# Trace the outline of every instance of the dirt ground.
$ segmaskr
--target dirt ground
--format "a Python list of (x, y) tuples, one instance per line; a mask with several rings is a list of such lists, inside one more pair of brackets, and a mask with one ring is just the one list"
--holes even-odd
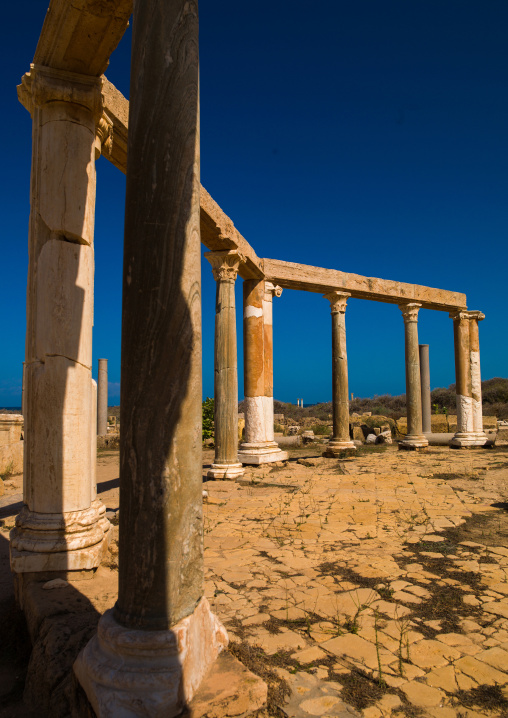
[[(470, 718), (508, 715), (508, 447), (470, 451), (433, 447), (421, 453), (398, 451), (396, 446), (361, 448), (353, 458), (321, 459), (322, 447), (312, 446), (290, 452), (290, 461), (280, 466), (248, 467), (241, 482), (206, 481), (206, 468), (212, 461), (213, 451), (204, 451), (204, 490), (205, 595), (229, 631), (231, 652), (268, 682), (270, 702), (263, 716), (361, 716), (373, 718), (395, 715)], [(30, 649), (22, 614), (16, 609), (8, 560), (8, 535), (22, 498), (22, 477), (16, 476), (6, 483), (0, 502), (0, 718), (42, 715), (23, 706), (22, 696)], [(90, 601), (98, 615), (115, 603), (117, 574), (118, 451), (103, 451), (98, 454), (98, 491), (114, 524), (109, 556), (92, 581), (72, 582)]]

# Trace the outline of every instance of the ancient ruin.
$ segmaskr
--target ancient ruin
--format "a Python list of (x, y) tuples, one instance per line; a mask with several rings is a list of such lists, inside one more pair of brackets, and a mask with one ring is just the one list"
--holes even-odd
[[(94, 255), (95, 162), (102, 156), (127, 175), (122, 332), (119, 582), (117, 603), (100, 618), (98, 631), (76, 660), (75, 673), (97, 716), (143, 715), (176, 716), (192, 700), (229, 638), (204, 594), (201, 435), (201, 338), (200, 243), (204, 243), (217, 285), (215, 337), (215, 457), (207, 476), (212, 479), (239, 480), (248, 466), (271, 464), (289, 458), (275, 441), (273, 395), (273, 299), (287, 289), (320, 293), (331, 304), (332, 336), (333, 435), (324, 454), (335, 457), (356, 449), (350, 434), (345, 314), (347, 301), (359, 299), (397, 304), (402, 313), (406, 340), (407, 434), (399, 446), (413, 451), (427, 447), (428, 405), (423, 404), (417, 324), (419, 309), (449, 312), (453, 321), (457, 387), (457, 430), (451, 445), (460, 449), (486, 444), (482, 421), (478, 324), (485, 315), (467, 309), (465, 294), (260, 257), (199, 182), (198, 11), (196, 0), (147, 0), (134, 6), (131, 103), (105, 78), (108, 60), (123, 35), (132, 12), (131, 0), (104, 3), (52, 0), (32, 62), (18, 89), (19, 99), (32, 116), (33, 132), (26, 355), (23, 406), (25, 434), (23, 506), (11, 535), (11, 564), (20, 606), (27, 605), (31, 582), (94, 573), (107, 550), (110, 525), (96, 488), (96, 437), (107, 434), (107, 360), (100, 360), (98, 388), (92, 380), (92, 342)], [(238, 274), (243, 281), (245, 401), (245, 437), (238, 450), (238, 393), (234, 287)], [(19, 419), (8, 419), (19, 429)]]

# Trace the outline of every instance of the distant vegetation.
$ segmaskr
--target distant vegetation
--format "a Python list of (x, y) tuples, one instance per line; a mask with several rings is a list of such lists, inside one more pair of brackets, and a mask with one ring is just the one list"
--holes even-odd
[[(405, 394), (397, 396), (385, 395), (369, 398), (355, 398), (350, 403), (350, 413), (362, 413), (366, 411), (376, 415), (381, 415), (396, 419), (406, 415)], [(508, 379), (500, 378), (494, 378), (482, 382), (483, 411), (485, 415), (494, 415), (501, 419), (508, 419)], [(303, 417), (314, 417), (323, 421), (329, 420), (332, 412), (332, 403), (328, 402), (302, 408), (282, 402), (274, 401), (274, 413), (280, 413), (295, 419)], [(456, 414), (456, 404), (455, 383), (446, 388), (437, 388), (431, 392), (431, 400), (433, 408), (433, 413), (441, 413)]]

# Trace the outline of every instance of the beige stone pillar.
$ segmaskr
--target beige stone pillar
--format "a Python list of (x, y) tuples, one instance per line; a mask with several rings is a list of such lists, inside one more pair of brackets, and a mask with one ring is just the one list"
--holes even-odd
[(207, 474), (210, 478), (233, 480), (244, 475), (243, 465), (238, 461), (238, 392), (235, 285), (239, 265), (246, 259), (238, 252), (233, 250), (209, 252), (204, 255), (211, 264), (216, 284), (215, 350), (214, 363), (214, 418), (215, 460)]
[(480, 357), (479, 338), (479, 322), (485, 318), (485, 314), (479, 311), (469, 311), (469, 325), (471, 381), (473, 421), (473, 430), (477, 436), (478, 440), (478, 445), (483, 446), (487, 441), (487, 437), (484, 431), (483, 426), (482, 396), (481, 381)]
[(280, 296), (283, 289), (263, 280), (244, 280), (244, 394), (245, 416), (245, 441), (241, 444), (238, 458), (244, 464), (261, 464), (288, 459), (288, 453), (281, 450), (274, 440), (273, 381), (273, 334), (272, 303), (273, 295)]
[(99, 564), (107, 543), (108, 522), (104, 518), (100, 502), (92, 499), (93, 468), (91, 458), (93, 396), (91, 375), (94, 265), (93, 235), (95, 204), (95, 168), (94, 149), (97, 123), (101, 112), (101, 79), (32, 65), (18, 91), (20, 100), (31, 112), (33, 124), (27, 313), (24, 408), (25, 412), (24, 504), (11, 535), (11, 566), (14, 573), (53, 572), (93, 569)]
[(349, 434), (349, 406), (348, 373), (346, 343), (345, 310), (350, 293), (334, 291), (324, 295), (331, 305), (332, 328), (332, 399), (333, 435), (327, 445), (324, 455), (334, 457), (344, 450), (354, 451), (356, 448)]
[(422, 419), (422, 429), (424, 434), (428, 433), (432, 433), (431, 412), (431, 400), (430, 373), (429, 344), (419, 344), (419, 351), (420, 371), (421, 393)]
[(421, 304), (417, 303), (408, 303), (399, 307), (403, 315), (405, 331), (405, 352), (407, 421), (408, 431), (406, 437), (399, 443), (399, 447), (405, 449), (419, 449), (428, 446), (428, 442), (422, 431), (422, 417), (420, 371), (418, 332), (418, 314)]
[(212, 613), (203, 592), (201, 329), (201, 276), (199, 138), (198, 8), (196, 0), (146, 0), (134, 3), (125, 224), (122, 329), (119, 555), (119, 591), (115, 608), (102, 615), (96, 635), (78, 657), (74, 669), (98, 718), (117, 716), (177, 716), (184, 710), (227, 640), (227, 633)]
[(98, 364), (97, 402), (97, 434), (104, 437), (107, 433), (108, 397), (108, 359), (99, 359)]
[[(481, 436), (479, 432), (481, 407), (481, 379), (479, 361), (478, 319), (475, 315), (480, 313), (458, 310), (449, 314), (453, 321), (454, 333), (457, 413), (457, 430), (449, 445), (455, 448), (468, 448), (485, 445), (486, 437), (483, 433), (483, 426), (481, 426)], [(474, 394), (475, 398), (473, 398), (473, 370), (474, 372)], [(472, 322), (475, 326), (471, 327)]]

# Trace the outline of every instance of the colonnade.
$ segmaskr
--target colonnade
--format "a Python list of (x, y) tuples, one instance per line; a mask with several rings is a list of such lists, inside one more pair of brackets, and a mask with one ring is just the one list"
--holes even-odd
[[(201, 417), (200, 166), (199, 146), (198, 9), (196, 0), (145, 0), (134, 5), (123, 281), (120, 466), (119, 588), (116, 606), (101, 617), (96, 634), (77, 659), (74, 669), (97, 715), (178, 715), (194, 695), (203, 677), (229, 638), (211, 610), (203, 591)], [(96, 492), (95, 460), (96, 456), (97, 388), (91, 378), (93, 317), (95, 161), (109, 136), (103, 113), (100, 78), (33, 64), (20, 89), (20, 98), (33, 116), (33, 139), (24, 405), (25, 431), (24, 504), (11, 535), (11, 565), (22, 605), (24, 580), (93, 571), (99, 565), (107, 545), (110, 526)], [(263, 278), (244, 280), (245, 440), (237, 451), (237, 361), (234, 285), (244, 255), (237, 251), (215, 251), (208, 254), (217, 285), (215, 337), (216, 456), (209, 475), (215, 478), (239, 478), (244, 466), (287, 459), (273, 439), (273, 300), (283, 289)], [(482, 313), (461, 311), (454, 313), (458, 408), (457, 447), (482, 443), (478, 326)], [(333, 436), (328, 446), (331, 453), (354, 448), (350, 440), (345, 317), (348, 292), (326, 292), (332, 310)], [(427, 444), (422, 432), (417, 323), (419, 303), (401, 305), (405, 324), (408, 434), (402, 445), (417, 449)], [(99, 431), (104, 428), (104, 396), (107, 411), (107, 378), (103, 364), (99, 377)]]

